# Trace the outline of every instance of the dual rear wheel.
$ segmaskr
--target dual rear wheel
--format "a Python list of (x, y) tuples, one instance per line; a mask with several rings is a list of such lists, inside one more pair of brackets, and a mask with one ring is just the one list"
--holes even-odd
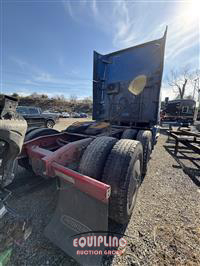
[(122, 224), (127, 223), (132, 213), (136, 200), (138, 190), (141, 182), (141, 178), (143, 162), (143, 152), (141, 143), (139, 141), (133, 140), (122, 139), (118, 141), (115, 138), (103, 136), (104, 137), (99, 137), (92, 141), (85, 151), (80, 162), (79, 171), (83, 174), (90, 176), (111, 186), (111, 195), (109, 201), (109, 217), (118, 223)]
[(122, 135), (121, 140), (117, 141), (115, 138), (103, 136), (104, 137), (98, 137), (88, 146), (83, 155), (79, 167), (79, 172), (103, 182), (111, 186), (111, 195), (109, 201), (109, 217), (118, 223), (122, 224), (127, 223), (131, 216), (136, 200), (139, 187), (147, 171), (147, 167), (152, 149), (152, 134), (150, 130), (126, 129)]
[[(98, 137), (89, 144), (82, 156), (79, 166), (79, 172), (93, 178), (105, 183), (111, 186), (111, 195), (109, 201), (109, 217), (118, 223), (122, 224), (127, 223), (131, 216), (135, 204), (138, 191), (141, 182), (144, 169), (143, 162), (143, 155), (145, 155), (143, 148), (147, 147), (148, 139), (150, 135), (144, 132), (142, 133), (132, 132), (131, 131), (124, 133), (124, 138), (118, 141), (114, 138), (105, 136)], [(39, 128), (28, 129), (25, 139), (25, 142), (41, 136), (56, 134), (59, 132), (53, 129)], [(31, 166), (27, 158), (23, 158), (19, 160), (19, 165), (31, 171)], [(131, 138), (136, 135), (138, 140), (127, 139), (125, 137)]]

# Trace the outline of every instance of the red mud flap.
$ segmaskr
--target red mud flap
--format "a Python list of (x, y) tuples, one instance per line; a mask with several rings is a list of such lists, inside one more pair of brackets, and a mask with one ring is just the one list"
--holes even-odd
[[(105, 184), (64, 167), (54, 162), (53, 166), (54, 170), (60, 181), (60, 186), (59, 197), (57, 207), (52, 219), (45, 229), (45, 235), (54, 243), (66, 253), (72, 257), (82, 265), (101, 265), (102, 256), (96, 254), (99, 254), (98, 250), (102, 250), (103, 255), (103, 246), (98, 247), (98, 245), (90, 247), (84, 246), (83, 245), (88, 236), (99, 235), (92, 231), (107, 231), (108, 227), (108, 200), (110, 193), (110, 187)], [(77, 243), (82, 236), (81, 246)]]

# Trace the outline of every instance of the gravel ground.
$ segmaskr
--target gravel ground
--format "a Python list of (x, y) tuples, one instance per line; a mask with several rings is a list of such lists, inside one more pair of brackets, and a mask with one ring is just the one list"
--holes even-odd
[[(199, 170), (200, 158), (191, 153), (190, 158), (194, 156), (195, 166), (191, 161), (188, 167), (195, 168), (194, 174), (192, 177), (183, 171), (171, 154), (173, 143), (168, 142), (164, 129), (152, 154), (147, 174), (140, 188), (136, 205), (131, 220), (127, 226), (120, 227), (113, 224), (109, 226), (132, 237), (127, 239), (128, 244), (124, 251), (123, 255), (119, 256), (105, 258), (105, 265), (133, 265), (137, 266), (142, 265), (200, 265), (200, 227), (199, 223), (200, 213), (200, 203)], [(69, 257), (51, 243), (44, 237), (43, 232), (46, 225), (49, 221), (55, 207), (57, 198), (56, 185), (55, 181), (44, 181), (19, 168), (18, 171), (18, 177), (15, 182), (16, 192), (10, 201), (10, 205), (16, 208), (20, 213), (31, 214), (32, 232), (29, 238), (24, 242), (20, 242), (21, 235), (17, 228), (21, 226), (20, 220), (12, 219), (10, 215), (6, 214), (0, 222), (0, 250), (4, 248), (16, 239), (13, 249), (11, 260), (8, 265), (72, 265), (78, 265), (73, 259)], [(29, 183), (41, 181), (39, 186), (36, 184), (35, 190), (23, 196), (22, 193), (27, 189), (23, 184), (25, 179)], [(56, 127), (60, 130), (64, 128), (64, 119)], [(183, 149), (181, 156), (185, 153), (188, 156), (188, 151)], [(69, 124), (73, 121), (67, 119)], [(186, 159), (181, 159), (184, 164)], [(2, 232), (7, 232), (6, 237)]]

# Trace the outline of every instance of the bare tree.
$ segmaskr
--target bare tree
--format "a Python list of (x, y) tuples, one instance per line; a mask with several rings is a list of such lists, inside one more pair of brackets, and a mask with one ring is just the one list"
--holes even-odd
[(77, 95), (74, 94), (70, 95), (69, 102), (70, 100), (70, 102), (75, 104), (76, 103), (78, 98)]
[(185, 67), (185, 68), (179, 71), (172, 69), (168, 78), (168, 83), (174, 90), (177, 94), (177, 98), (183, 99), (185, 95), (186, 90), (186, 86), (190, 77), (190, 73), (188, 69), (188, 68)]
[[(198, 87), (200, 76), (200, 70), (198, 69), (194, 71), (190, 70), (189, 70), (188, 66), (183, 68), (179, 70), (180, 71), (172, 69), (167, 79), (168, 80), (168, 84), (172, 87), (175, 93), (177, 94), (176, 99), (190, 98), (195, 99), (195, 93), (198, 92), (199, 88)], [(189, 89), (189, 95), (186, 95), (186, 91), (187, 93)]]
[(190, 82), (192, 86), (193, 90), (193, 99), (195, 99), (195, 98), (196, 92), (197, 94), (200, 93), (199, 89), (200, 89), (199, 85), (200, 83), (200, 69), (196, 69), (196, 70), (192, 72), (189, 78), (190, 78)]
[(92, 96), (87, 96), (89, 97), (85, 97), (82, 101), (83, 103), (88, 104), (92, 104), (93, 101)]

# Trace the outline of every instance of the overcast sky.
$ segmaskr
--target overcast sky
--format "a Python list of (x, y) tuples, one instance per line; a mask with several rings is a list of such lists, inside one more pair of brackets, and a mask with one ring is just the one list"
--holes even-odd
[(41, 0), (23, 1), (1, 0), (1, 92), (6, 93), (18, 92), (24, 96), (34, 92), (47, 94), (51, 96), (63, 94), (67, 97), (75, 93), (80, 98), (92, 95), (92, 79), (93, 49), (103, 54), (162, 37), (167, 24), (168, 28), (162, 89), (162, 99), (166, 96), (174, 97), (172, 90), (167, 86), (166, 78), (171, 68), (177, 68), (188, 66), (192, 69), (199, 68), (199, 52), (200, 40), (199, 27), (200, 1), (94, 1), (45, 1)]

